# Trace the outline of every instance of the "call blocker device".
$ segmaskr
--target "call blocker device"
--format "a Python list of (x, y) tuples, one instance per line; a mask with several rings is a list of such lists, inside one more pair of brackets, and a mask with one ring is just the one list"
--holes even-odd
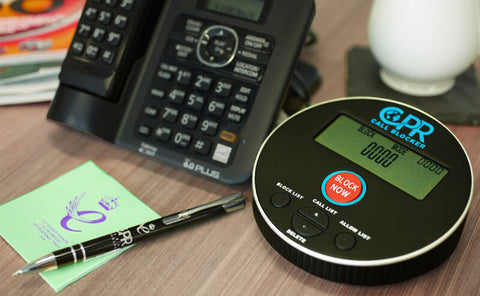
[(119, 146), (207, 177), (227, 183), (240, 183), (250, 178), (256, 154), (261, 144), (270, 131), (294, 72), (315, 12), (314, 0), (164, 0), (87, 0), (74, 37), (60, 73), (60, 84), (48, 113), (48, 118), (92, 134)]
[(274, 130), (264, 142), (256, 158), (253, 175), (253, 206), (255, 219), (262, 233), (275, 250), (290, 261), (310, 273), (334, 281), (363, 285), (386, 284), (405, 280), (423, 273), (439, 265), (453, 252), (460, 238), (473, 193), (473, 177), (470, 162), (462, 145), (446, 127), (433, 117), (411, 106), (386, 99), (355, 97), (335, 100), (313, 106), (294, 115)]

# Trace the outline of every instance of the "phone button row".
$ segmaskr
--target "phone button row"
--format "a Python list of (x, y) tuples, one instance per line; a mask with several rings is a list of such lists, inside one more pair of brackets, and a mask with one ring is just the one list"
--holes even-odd
[[(160, 115), (163, 121), (174, 124), (180, 118), (180, 122), (181, 126), (187, 129), (195, 129), (200, 121), (200, 117), (196, 114), (188, 112), (183, 113), (181, 117), (180, 116), (180, 110), (176, 108), (169, 106), (163, 107), (162, 111), (155, 107), (151, 106), (144, 107), (144, 114), (149, 117), (154, 118), (158, 117)], [(218, 131), (219, 122), (211, 119), (204, 119), (201, 124), (201, 130), (204, 134), (212, 136), (216, 135), (217, 129)], [(213, 116), (217, 109), (216, 109), (211, 113)], [(215, 108), (219, 108), (216, 104)], [(231, 119), (236, 122), (237, 120)], [(230, 113), (234, 114), (236, 113), (229, 112)]]
[[(153, 134), (157, 140), (166, 143), (172, 142), (176, 147), (186, 150), (190, 148), (198, 155), (207, 156), (212, 152), (211, 159), (224, 164), (227, 164), (230, 158), (233, 148), (228, 145), (220, 143), (216, 143), (214, 152), (212, 151), (213, 143), (213, 141), (205, 138), (200, 138), (194, 139), (194, 136), (190, 133), (183, 131), (174, 131), (171, 127), (165, 126), (160, 126), (154, 129), (146, 125), (141, 125), (138, 129), (138, 133), (143, 136), (149, 137)], [(227, 143), (231, 143), (236, 142), (237, 134), (224, 130), (219, 133), (220, 134), (219, 138)]]
[(176, 21), (174, 27), (169, 36), (169, 41), (166, 50), (166, 54), (171, 57), (178, 59), (185, 59), (194, 64), (202, 64), (221, 71), (236, 75), (259, 82), (261, 81), (274, 46), (274, 39), (272, 36), (261, 34), (237, 27), (222, 25), (213, 22), (192, 17), (185, 15), (180, 15)]

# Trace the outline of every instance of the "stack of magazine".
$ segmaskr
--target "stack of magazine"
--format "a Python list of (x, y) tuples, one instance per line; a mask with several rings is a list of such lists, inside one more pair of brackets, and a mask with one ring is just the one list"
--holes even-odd
[(52, 99), (58, 86), (58, 76), (61, 65), (74, 34), (85, 0), (24, 0), (22, 1), (0, 1), (0, 105), (17, 104), (48, 101)]

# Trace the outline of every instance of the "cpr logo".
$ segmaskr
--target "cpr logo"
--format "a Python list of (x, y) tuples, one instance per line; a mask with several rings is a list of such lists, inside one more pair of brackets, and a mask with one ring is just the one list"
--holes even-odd
[[(434, 131), (433, 125), (411, 114), (405, 114), (404, 110), (397, 107), (391, 106), (392, 107), (387, 107), (381, 110), (379, 114), (380, 120), (385, 123), (394, 127), (397, 131), (401, 131), (408, 134), (408, 136), (413, 137), (417, 136), (419, 141), (425, 144), (425, 136), (432, 134)], [(404, 132), (402, 129), (408, 130)]]

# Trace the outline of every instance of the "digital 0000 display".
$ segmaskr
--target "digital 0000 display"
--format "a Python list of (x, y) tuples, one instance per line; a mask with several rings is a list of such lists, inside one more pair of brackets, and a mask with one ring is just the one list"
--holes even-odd
[(427, 195), (440, 181), (448, 172), (446, 168), (435, 162), (393, 141), (370, 128), (345, 115), (340, 115), (337, 119), (315, 138), (316, 142), (321, 144), (360, 166), (419, 200), (423, 200)]

